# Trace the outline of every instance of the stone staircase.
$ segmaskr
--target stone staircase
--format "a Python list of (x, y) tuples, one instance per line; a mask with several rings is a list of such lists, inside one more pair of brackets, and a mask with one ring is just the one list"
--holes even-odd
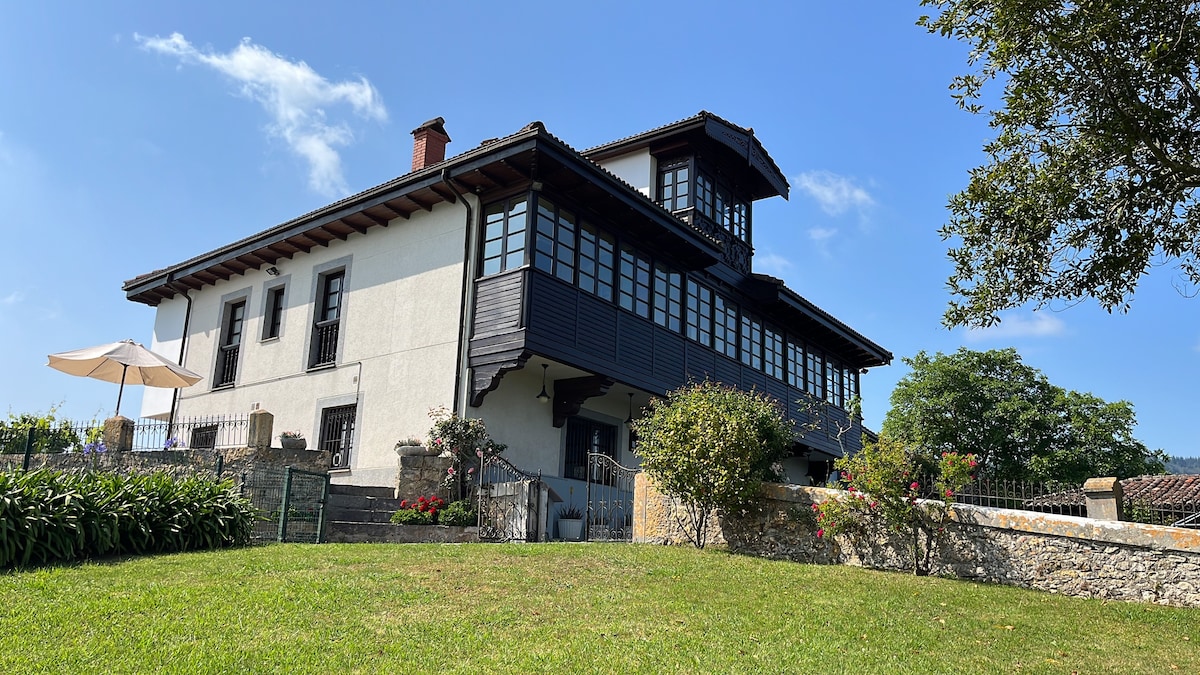
[(475, 528), (450, 528), (435, 526), (400, 526), (389, 523), (391, 515), (400, 508), (400, 500), (395, 498), (393, 489), (384, 487), (343, 485), (331, 484), (325, 513), (326, 531), (325, 541), (331, 543), (394, 543), (479, 541)]

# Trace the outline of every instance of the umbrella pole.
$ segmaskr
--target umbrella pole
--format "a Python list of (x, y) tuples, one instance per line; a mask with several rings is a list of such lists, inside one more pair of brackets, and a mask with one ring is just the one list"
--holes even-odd
[(125, 382), (126, 373), (128, 368), (128, 364), (123, 364), (122, 377), (120, 385), (115, 415), (113, 416), (120, 417), (120, 406), (123, 394), (123, 390)]

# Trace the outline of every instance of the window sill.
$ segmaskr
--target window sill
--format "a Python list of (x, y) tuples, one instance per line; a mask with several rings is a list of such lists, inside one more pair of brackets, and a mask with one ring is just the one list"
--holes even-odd
[(234, 382), (224, 384), (218, 385), (213, 386), (211, 390), (215, 392), (215, 391), (219, 391), (233, 389), (236, 387)]
[(274, 337), (263, 338), (260, 340), (260, 344), (272, 343), (281, 341), (279, 336), (272, 336)]
[(336, 363), (331, 363), (315, 365), (308, 368), (306, 370), (307, 373), (319, 372), (320, 371), (336, 369), (338, 363), (334, 362)]

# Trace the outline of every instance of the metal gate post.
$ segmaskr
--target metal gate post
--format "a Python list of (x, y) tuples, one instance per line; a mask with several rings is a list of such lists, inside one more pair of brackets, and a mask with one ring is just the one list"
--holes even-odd
[(285, 473), (280, 510), (280, 518), (278, 532), (277, 541), (281, 543), (285, 541), (287, 529), (288, 512), (290, 507), (290, 497), (292, 478), (292, 467), (288, 465), (285, 469)]
[(29, 468), (34, 441), (35, 428), (31, 426), (27, 428), (24, 458), (23, 461), (23, 472), (28, 472)]
[(325, 543), (326, 509), (330, 488), (330, 477), (325, 473), (319, 507), (317, 529), (317, 539), (316, 543)]

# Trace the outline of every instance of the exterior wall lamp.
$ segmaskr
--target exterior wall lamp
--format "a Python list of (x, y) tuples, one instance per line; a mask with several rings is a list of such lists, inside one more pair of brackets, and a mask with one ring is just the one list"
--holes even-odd
[(538, 401), (544, 404), (548, 402), (551, 399), (546, 390), (546, 375), (548, 368), (548, 364), (542, 363), (543, 371), (543, 375), (541, 391), (536, 397)]

